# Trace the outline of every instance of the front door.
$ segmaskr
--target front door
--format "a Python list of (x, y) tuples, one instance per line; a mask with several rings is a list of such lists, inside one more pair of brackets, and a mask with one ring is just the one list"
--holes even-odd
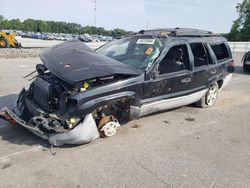
[(160, 63), (158, 67), (158, 74), (152, 79), (150, 79), (144, 83), (143, 92), (142, 103), (147, 103), (152, 102), (163, 99), (168, 99), (182, 96), (187, 94), (189, 89), (190, 89), (190, 85), (192, 81), (192, 73), (190, 69), (190, 61), (189, 54), (187, 46), (185, 42), (181, 42), (181, 43), (171, 46), (165, 56)]

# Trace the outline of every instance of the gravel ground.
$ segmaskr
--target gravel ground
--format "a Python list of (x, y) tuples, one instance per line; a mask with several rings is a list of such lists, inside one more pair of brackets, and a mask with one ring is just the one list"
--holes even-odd
[(0, 58), (7, 58), (5, 59), (14, 58), (35, 58), (39, 57), (39, 55), (42, 51), (43, 49), (42, 48), (28, 49), (17, 49), (12, 48), (8, 49), (0, 49)]
[(24, 47), (42, 47), (40, 48), (50, 47), (61, 43), (64, 41), (54, 40), (48, 40), (36, 39), (26, 38), (18, 37), (17, 39), (20, 44)]
[[(30, 42), (31, 46), (35, 46), (35, 44), (39, 47), (33, 48), (26, 47), (18, 49), (12, 48), (3, 49), (2, 47), (0, 50), (0, 58), (6, 58), (4, 59), (15, 58), (38, 58), (40, 54), (45, 48), (58, 44), (62, 42), (60, 41), (56, 43), (52, 41), (41, 41), (44, 42), (43, 47), (37, 43), (34, 44), (34, 40), (33, 42)], [(106, 43), (104, 42), (94, 42), (90, 43), (86, 43), (88, 46), (94, 49), (95, 49), (104, 44)]]

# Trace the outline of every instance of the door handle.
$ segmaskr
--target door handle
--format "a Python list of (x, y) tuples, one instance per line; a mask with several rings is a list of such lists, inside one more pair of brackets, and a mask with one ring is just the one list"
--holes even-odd
[(213, 70), (209, 72), (212, 74), (216, 74), (217, 72), (217, 70)]
[(181, 80), (181, 83), (186, 83), (191, 82), (191, 78), (185, 78)]

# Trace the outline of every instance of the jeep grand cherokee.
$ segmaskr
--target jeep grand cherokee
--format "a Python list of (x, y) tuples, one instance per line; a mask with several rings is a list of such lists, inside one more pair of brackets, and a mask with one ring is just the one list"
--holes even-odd
[(28, 89), (23, 89), (20, 93), (13, 109), (5, 108), (1, 110), (1, 117), (10, 122), (19, 124), (41, 137), (48, 140), (53, 145), (60, 146), (66, 144), (80, 144), (87, 143), (101, 136), (105, 137), (114, 135), (121, 123), (150, 114), (193, 103), (202, 108), (212, 107), (215, 103), (219, 92), (229, 81), (234, 70), (234, 65), (231, 52), (226, 40), (219, 35), (206, 31), (177, 28), (173, 29), (161, 29), (142, 31), (124, 37), (106, 44), (95, 51), (89, 48), (81, 40), (73, 40), (62, 43), (44, 51), (41, 55), (42, 64), (36, 66), (36, 76)]

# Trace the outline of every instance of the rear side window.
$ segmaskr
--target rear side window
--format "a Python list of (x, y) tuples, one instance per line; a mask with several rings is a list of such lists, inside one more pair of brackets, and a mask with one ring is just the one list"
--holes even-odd
[(190, 45), (194, 58), (194, 67), (198, 67), (210, 64), (212, 64), (212, 61), (210, 55), (207, 53), (208, 51), (207, 47), (202, 43), (191, 43)]
[(223, 43), (219, 44), (210, 44), (211, 47), (217, 58), (218, 62), (219, 62), (229, 59), (229, 53), (227, 48), (225, 44)]

